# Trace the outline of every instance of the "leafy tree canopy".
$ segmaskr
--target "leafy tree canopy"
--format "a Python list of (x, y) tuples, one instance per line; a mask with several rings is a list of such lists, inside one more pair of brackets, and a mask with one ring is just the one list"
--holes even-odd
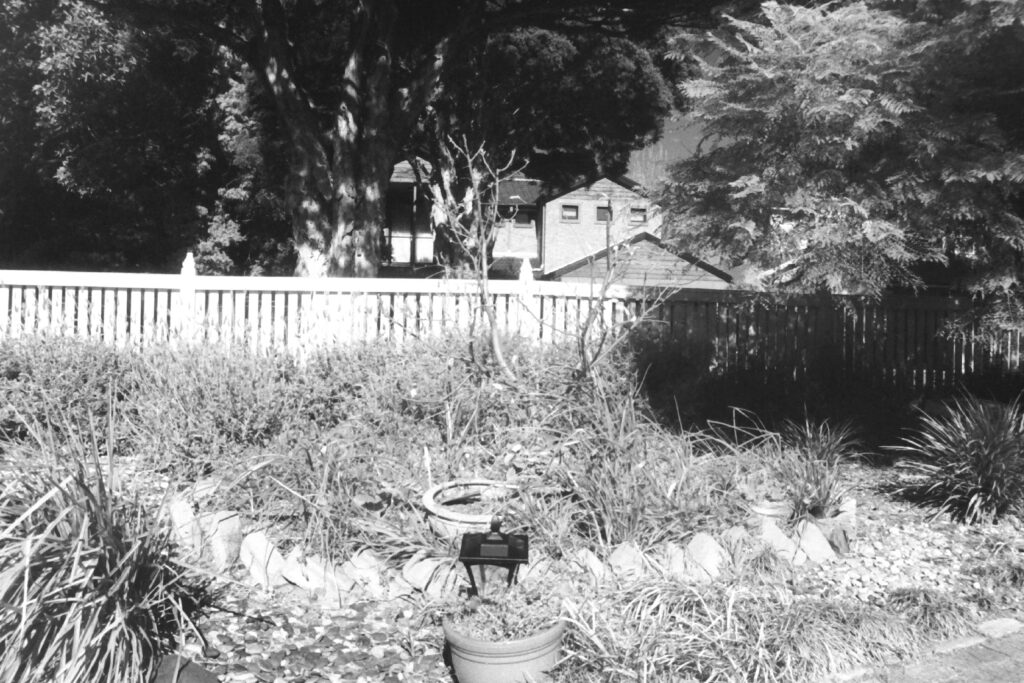
[(685, 60), (698, 42), (697, 74), (681, 84), (707, 134), (701, 154), (676, 166), (662, 196), (682, 243), (695, 251), (725, 255), (755, 266), (758, 286), (877, 294), (892, 284), (921, 285), (916, 267), (925, 262), (964, 262), (976, 276), (969, 286), (983, 293), (1019, 293), (1024, 236), (1021, 199), (1024, 181), (1021, 111), (1024, 52), (1020, 4), (971, 0), (942, 6), (893, 4), (888, 9), (861, 3), (816, 8), (765, 3), (759, 21), (729, 20), (727, 30), (710, 36), (683, 35), (673, 57)]
[[(223, 0), (82, 0), (138, 30), (178, 29), (225, 47), (246, 66), (273, 105), (287, 170), (283, 193), (298, 254), (298, 273), (374, 275), (379, 265), (384, 194), (392, 168), (425, 134), (467, 132), (467, 110), (490, 111), (520, 135), (541, 168), (573, 163), (584, 172), (622, 166), (626, 149), (656, 132), (664, 89), (650, 58), (636, 43), (654, 39), (672, 22), (709, 23), (718, 0), (371, 0), (324, 2), (309, 0), (227, 1)], [(490, 124), (477, 132), (486, 137), (494, 132), (518, 146), (510, 131)], [(548, 72), (548, 81), (531, 72), (502, 71), (502, 63), (511, 68), (572, 70)], [(528, 109), (539, 99), (551, 95), (540, 119)], [(507, 96), (513, 89), (528, 103), (526, 110)], [(540, 48), (543, 52), (531, 57), (526, 50)], [(526, 82), (541, 87), (527, 93)], [(572, 107), (560, 106), (573, 94)]]

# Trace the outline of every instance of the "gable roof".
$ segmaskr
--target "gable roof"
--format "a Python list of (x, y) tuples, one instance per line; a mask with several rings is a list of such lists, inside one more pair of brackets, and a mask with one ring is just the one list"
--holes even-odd
[(664, 242), (652, 233), (645, 231), (640, 231), (630, 237), (615, 244), (610, 248), (605, 248), (592, 254), (585, 256), (546, 274), (544, 278), (556, 279), (593, 261), (607, 258), (611, 250), (635, 244), (640, 241), (647, 241), (698, 268), (728, 283), (732, 283), (733, 277), (727, 273), (692, 255), (680, 252)]
[(643, 196), (643, 186), (634, 180), (625, 176), (603, 176), (588, 180), (578, 183), (568, 188), (542, 198), (545, 203), (566, 195), (582, 188), (590, 187), (598, 182), (602, 180), (608, 180), (621, 186), (628, 190), (637, 194)]

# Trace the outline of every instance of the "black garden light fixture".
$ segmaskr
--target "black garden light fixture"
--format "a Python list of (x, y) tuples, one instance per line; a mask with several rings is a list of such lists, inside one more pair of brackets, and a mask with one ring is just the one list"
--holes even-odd
[(500, 570), (507, 572), (505, 587), (511, 587), (516, 580), (519, 567), (528, 562), (528, 537), (523, 534), (505, 534), (500, 532), (501, 516), (493, 516), (491, 523), (491, 531), (484, 533), (466, 533), (462, 537), (459, 559), (465, 566), (470, 577), (470, 595), (482, 595), (486, 589), (489, 571)]

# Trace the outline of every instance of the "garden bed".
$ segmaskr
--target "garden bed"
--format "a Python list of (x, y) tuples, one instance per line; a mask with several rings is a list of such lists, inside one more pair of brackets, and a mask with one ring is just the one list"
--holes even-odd
[[(844, 431), (805, 421), (784, 435), (759, 427), (676, 433), (652, 421), (631, 381), (627, 357), (590, 383), (578, 384), (569, 349), (519, 362), (520, 388), (501, 387), (452, 354), (453, 345), (397, 351), (377, 348), (350, 349), (297, 365), (287, 359), (226, 355), (209, 349), (135, 356), (51, 342), (3, 349), (19, 366), (0, 385), (8, 436), (0, 445), (0, 465), (8, 473), (44, 465), (56, 473), (86, 462), (88, 475), (128, 501), (138, 499), (152, 517), (171, 500), (183, 500), (199, 514), (229, 509), (244, 520), (244, 530), (264, 533), (292, 563), (317, 556), (360, 579), (332, 597), (289, 579), (268, 590), (238, 563), (217, 573), (180, 545), (175, 551), (199, 581), (211, 577), (214, 604), (196, 623), (210, 646), (204, 648), (188, 627), (181, 634), (185, 653), (228, 681), (449, 681), (436, 603), (458, 592), (462, 569), (454, 565), (455, 545), (431, 532), (420, 498), (434, 481), (492, 478), (518, 486), (523, 495), (502, 503), (506, 530), (530, 535), (531, 561), (522, 579), (557, 586), (569, 624), (558, 680), (743, 680), (784, 681), (815, 680), (828, 673), (913, 656), (930, 640), (956, 635), (984, 616), (1020, 614), (1024, 567), (1018, 500), (998, 520), (966, 525), (897, 494), (905, 469), (870, 466)], [(789, 498), (796, 508), (831, 515), (842, 500), (857, 502), (848, 551), (829, 562), (793, 564), (762, 540), (763, 521), (751, 513), (765, 499)], [(700, 536), (728, 547), (728, 558), (706, 578), (671, 560)], [(20, 546), (5, 544), (6, 557), (16, 562)], [(13, 488), (4, 501), (20, 504)]]

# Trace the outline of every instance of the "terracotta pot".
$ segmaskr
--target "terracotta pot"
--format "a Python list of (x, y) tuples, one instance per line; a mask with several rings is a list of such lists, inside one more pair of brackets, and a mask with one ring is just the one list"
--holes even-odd
[(450, 625), (446, 620), (443, 624), (444, 633), (450, 649), (452, 663), (459, 683), (532, 683), (551, 680), (546, 673), (556, 666), (560, 657), (561, 640), (567, 624), (560, 620), (549, 628), (529, 637), (515, 640), (492, 642), (470, 637)]
[[(422, 502), (428, 513), (428, 522), (435, 533), (446, 538), (456, 538), (466, 533), (489, 532), (492, 518), (502, 507), (504, 502), (516, 494), (518, 487), (511, 483), (480, 479), (482, 480), (457, 480), (436, 485), (425, 492), (422, 498)], [(492, 501), (493, 511), (468, 513), (459, 510), (459, 501)]]

